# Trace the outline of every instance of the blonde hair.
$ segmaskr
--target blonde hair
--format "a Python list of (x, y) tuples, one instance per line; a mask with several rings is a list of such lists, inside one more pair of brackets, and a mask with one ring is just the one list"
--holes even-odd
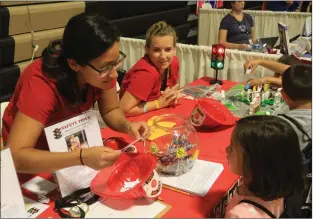
[(161, 21), (154, 24), (147, 30), (146, 35), (146, 47), (150, 48), (152, 37), (155, 36), (166, 36), (170, 35), (174, 37), (173, 44), (175, 48), (177, 39), (176, 33), (173, 27), (165, 22), (166, 21)]

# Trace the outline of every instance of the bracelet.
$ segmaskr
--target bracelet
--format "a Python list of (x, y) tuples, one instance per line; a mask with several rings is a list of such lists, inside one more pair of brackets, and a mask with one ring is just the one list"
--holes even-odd
[(84, 166), (84, 164), (82, 158), (82, 149), (80, 149), (80, 160), (82, 165)]
[(146, 103), (144, 103), (143, 112), (146, 113), (147, 112)]
[(154, 101), (157, 108), (158, 110), (160, 107), (158, 100), (156, 100)]

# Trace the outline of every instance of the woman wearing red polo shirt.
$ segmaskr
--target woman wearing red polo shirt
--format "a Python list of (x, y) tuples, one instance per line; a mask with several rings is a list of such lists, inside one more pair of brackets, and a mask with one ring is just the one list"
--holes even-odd
[(100, 112), (106, 124), (116, 131), (127, 133), (136, 137), (146, 137), (148, 133), (147, 125), (143, 123), (131, 123), (127, 121), (118, 104), (115, 84), (117, 76), (116, 69), (126, 57), (119, 49), (119, 34), (103, 17), (81, 14), (71, 18), (65, 29), (62, 42), (58, 41), (53, 42), (43, 52), (43, 56), (29, 65), (20, 78), (16, 86), (15, 92), (4, 114), (3, 121), (3, 134), (4, 142), (10, 147), (13, 157), (15, 166), (18, 172), (27, 173), (50, 172), (72, 166), (84, 164), (94, 169), (101, 169), (112, 164), (118, 157), (120, 153), (111, 149), (103, 147), (92, 147), (74, 151), (57, 153), (48, 151), (46, 138), (43, 131), (44, 127), (74, 116), (91, 108), (96, 100), (98, 101)]
[(120, 106), (127, 116), (132, 116), (141, 114), (153, 110), (173, 105), (177, 102), (178, 94), (178, 86), (177, 84), (179, 76), (179, 63), (178, 59), (175, 55), (176, 51), (176, 34), (174, 29), (170, 25), (163, 21), (161, 21), (151, 26), (146, 33), (146, 43), (145, 47), (146, 51), (146, 55), (137, 62), (126, 74), (123, 80), (120, 92)]

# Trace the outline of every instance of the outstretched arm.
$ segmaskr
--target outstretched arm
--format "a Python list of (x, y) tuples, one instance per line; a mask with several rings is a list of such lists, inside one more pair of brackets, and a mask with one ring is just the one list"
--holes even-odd
[(245, 72), (247, 69), (251, 69), (251, 74), (256, 68), (256, 67), (260, 65), (274, 72), (276, 72), (282, 74), (291, 66), (289, 65), (283, 64), (276, 61), (260, 59), (255, 59), (257, 60), (250, 60), (245, 63), (244, 66)]

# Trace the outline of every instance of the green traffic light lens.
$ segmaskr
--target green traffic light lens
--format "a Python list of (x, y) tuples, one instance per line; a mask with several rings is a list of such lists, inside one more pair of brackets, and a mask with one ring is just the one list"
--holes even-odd
[(223, 63), (222, 62), (218, 62), (217, 64), (217, 68), (221, 69), (222, 67), (223, 69)]

